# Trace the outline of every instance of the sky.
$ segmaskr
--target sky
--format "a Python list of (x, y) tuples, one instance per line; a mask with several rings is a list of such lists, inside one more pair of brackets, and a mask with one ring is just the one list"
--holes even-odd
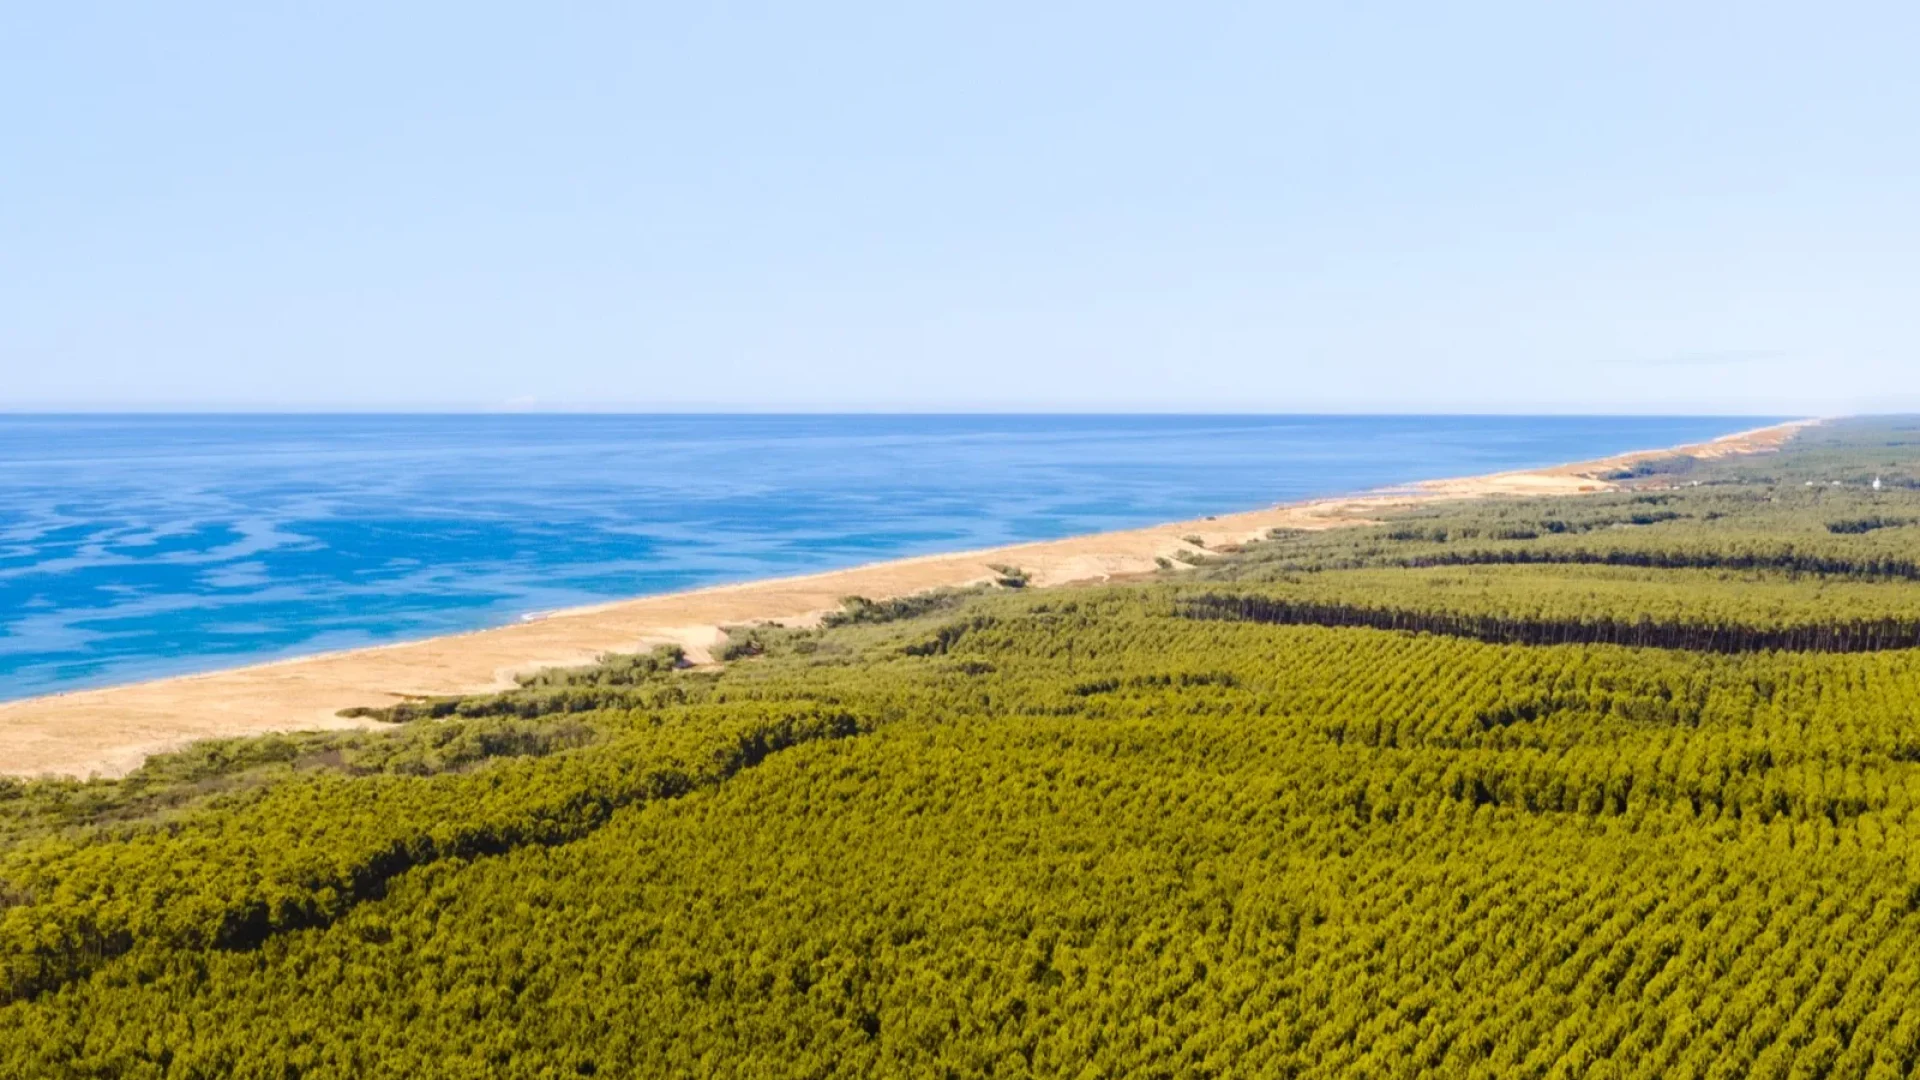
[(1786, 416), (1920, 408), (1920, 5), (1731, 3), (781, 4), (87, 4), (0, 5), (0, 410), (960, 410), (1730, 413)]

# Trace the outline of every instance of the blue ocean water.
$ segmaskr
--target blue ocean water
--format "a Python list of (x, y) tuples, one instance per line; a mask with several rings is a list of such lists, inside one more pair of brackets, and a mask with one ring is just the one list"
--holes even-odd
[(1707, 438), (1766, 422), (1768, 418), (1181, 416), (672, 416), (0, 415), (0, 699), (502, 624), (528, 613), (621, 597), (852, 565), (875, 560), (1147, 524), (1424, 479), (1556, 463)]

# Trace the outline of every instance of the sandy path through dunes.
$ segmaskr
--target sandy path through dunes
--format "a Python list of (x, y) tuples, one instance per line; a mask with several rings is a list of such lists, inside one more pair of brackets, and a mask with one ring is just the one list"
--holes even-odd
[(1805, 421), (1730, 435), (1707, 443), (1546, 469), (1426, 483), (1402, 490), (1314, 501), (1199, 520), (960, 553), (909, 558), (825, 573), (724, 586), (561, 611), (531, 622), (413, 642), (318, 655), (209, 673), (0, 704), (0, 774), (121, 775), (149, 756), (202, 738), (368, 725), (336, 716), (346, 706), (389, 704), (403, 696), (471, 693), (510, 686), (514, 674), (547, 666), (588, 662), (600, 654), (677, 641), (698, 657), (720, 640), (723, 625), (804, 619), (838, 608), (842, 596), (888, 597), (991, 580), (995, 563), (1025, 568), (1039, 587), (1154, 570), (1155, 559), (1192, 549), (1182, 538), (1197, 535), (1210, 547), (1256, 539), (1273, 527), (1324, 528), (1360, 522), (1384, 508), (1429, 500), (1502, 494), (1571, 494), (1614, 487), (1595, 477), (1636, 461), (1676, 453), (1713, 457), (1778, 449)]

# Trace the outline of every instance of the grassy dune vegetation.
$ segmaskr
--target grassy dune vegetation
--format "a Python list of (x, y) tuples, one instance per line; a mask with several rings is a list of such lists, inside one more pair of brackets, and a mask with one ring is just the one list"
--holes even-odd
[(1276, 537), (1148, 582), (1043, 591), (1002, 588), (851, 608), (822, 631), (743, 631), (722, 666), (686, 669), (665, 654), (546, 674), (499, 696), (420, 704), (390, 713), (391, 730), (205, 743), (116, 782), (30, 782), (0, 788), (0, 1077), (1131, 1076), (1888, 1077), (1914, 1074), (1920, 1055), (1920, 427), (1855, 421), (1813, 430), (1786, 454), (1720, 463), (1662, 461), (1625, 494), (1429, 505), (1371, 527)]

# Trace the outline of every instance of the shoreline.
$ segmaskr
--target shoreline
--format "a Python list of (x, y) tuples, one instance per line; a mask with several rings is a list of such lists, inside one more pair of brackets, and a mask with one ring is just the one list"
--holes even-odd
[(1157, 525), (953, 553), (920, 555), (789, 577), (755, 580), (543, 612), (505, 625), (411, 641), (352, 648), (102, 688), (69, 691), (0, 703), (0, 776), (120, 777), (153, 755), (202, 739), (294, 731), (381, 727), (377, 721), (339, 718), (340, 708), (386, 705), (410, 697), (479, 693), (511, 687), (515, 675), (547, 667), (588, 663), (601, 654), (677, 643), (698, 661), (725, 638), (723, 627), (764, 621), (802, 626), (835, 609), (847, 594), (882, 599), (943, 587), (961, 587), (992, 580), (991, 562), (1019, 565), (1039, 589), (1153, 571), (1156, 559), (1195, 550), (1184, 538), (1196, 534), (1208, 549), (1258, 539), (1275, 527), (1322, 529), (1368, 523), (1367, 511), (1435, 501), (1496, 496), (1570, 495), (1621, 489), (1599, 476), (1635, 463), (1680, 454), (1711, 458), (1775, 451), (1814, 420), (1794, 420), (1688, 444), (1542, 468), (1431, 481)]

